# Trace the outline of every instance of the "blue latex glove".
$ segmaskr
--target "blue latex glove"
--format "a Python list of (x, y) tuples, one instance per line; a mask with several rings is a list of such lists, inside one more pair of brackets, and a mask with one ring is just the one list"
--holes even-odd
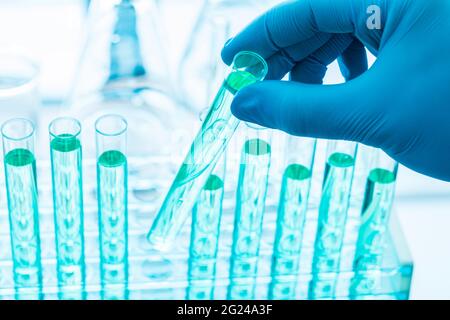
[[(281, 4), (257, 19), (239, 34), (225, 45), (221, 55), (226, 64), (230, 64), (234, 55), (240, 50), (250, 50), (261, 54), (269, 63), (269, 80), (243, 89), (236, 96), (231, 109), (238, 118), (272, 128), (277, 128), (294, 135), (322, 138), (350, 140), (381, 148), (392, 157), (411, 169), (439, 179), (450, 181), (450, 0), (299, 0)], [(329, 63), (339, 58), (341, 69), (349, 82), (337, 85), (321, 85)], [(368, 29), (367, 20), (374, 17), (367, 12), (370, 5), (377, 5), (381, 10), (381, 29)], [(364, 46), (379, 58), (371, 69), (366, 72), (367, 62)], [(292, 81), (278, 81), (289, 72)]]

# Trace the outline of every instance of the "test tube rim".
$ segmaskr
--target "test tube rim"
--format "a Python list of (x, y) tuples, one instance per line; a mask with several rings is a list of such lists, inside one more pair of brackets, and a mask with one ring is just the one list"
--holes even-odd
[[(1, 127), (1, 131), (2, 137), (8, 140), (13, 141), (21, 141), (26, 140), (30, 138), (34, 135), (35, 131), (35, 124), (29, 119), (20, 117), (18, 118), (12, 118), (4, 122)], [(9, 135), (5, 133), (5, 129), (8, 124), (9, 126), (12, 122), (16, 122), (14, 121), (22, 121), (23, 123), (27, 123), (29, 126), (30, 132), (28, 132), (24, 135), (20, 137), (16, 138)]]
[[(73, 117), (68, 117), (64, 116), (66, 117), (58, 117), (51, 121), (48, 127), (49, 133), (51, 137), (61, 139), (73, 139), (73, 137), (78, 137), (81, 133), (82, 127), (80, 121)], [(62, 120), (71, 121), (76, 124), (77, 129), (75, 133), (69, 133), (71, 134), (67, 136), (63, 136), (60, 134), (56, 134), (52, 129), (55, 123), (59, 121), (64, 121)]]
[(259, 80), (264, 80), (267, 75), (268, 71), (268, 66), (267, 62), (262, 56), (255, 52), (251, 51), (244, 51), (246, 50), (238, 52), (235, 56), (234, 56), (232, 64), (233, 69), (241, 69), (250, 66), (239, 66), (237, 65), (237, 61), (239, 57), (247, 55), (257, 59), (262, 65), (263, 66), (263, 70), (260, 76), (258, 77), (254, 76)]
[[(96, 133), (103, 136), (110, 137), (114, 137), (119, 136), (125, 133), (128, 129), (128, 123), (126, 119), (122, 116), (117, 114), (106, 114), (101, 116), (95, 121), (95, 125), (94, 125)], [(108, 133), (98, 129), (99, 122), (106, 119), (107, 118), (115, 118), (119, 120), (123, 124), (123, 128), (113, 133)]]

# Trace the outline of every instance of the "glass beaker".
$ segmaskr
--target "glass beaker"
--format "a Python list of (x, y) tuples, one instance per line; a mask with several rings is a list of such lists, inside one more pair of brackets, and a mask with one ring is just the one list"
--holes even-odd
[(37, 86), (37, 79), (39, 72), (37, 65), (29, 59), (9, 53), (0, 53), (0, 122), (2, 123), (11, 118), (23, 117), (35, 121), (36, 119), (36, 112), (40, 104)]

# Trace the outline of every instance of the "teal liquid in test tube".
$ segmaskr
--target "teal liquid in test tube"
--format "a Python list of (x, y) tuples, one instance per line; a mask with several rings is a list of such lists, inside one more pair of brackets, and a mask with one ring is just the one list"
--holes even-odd
[(162, 250), (170, 248), (175, 238), (188, 218), (200, 192), (208, 179), (215, 165), (226, 148), (239, 123), (238, 119), (232, 115), (230, 108), (234, 96), (240, 89), (264, 79), (267, 72), (267, 65), (263, 58), (253, 52), (239, 52), (234, 59), (231, 72), (220, 89), (203, 123), (201, 130), (197, 135), (155, 219), (148, 235), (148, 240), (157, 248)]
[(398, 163), (392, 159), (380, 149), (373, 149), (373, 156), (374, 163), (370, 167), (361, 214), (361, 221), (353, 266), (355, 275), (351, 282), (350, 295), (351, 299), (362, 299), (366, 297), (370, 298), (370, 294), (380, 285), (380, 269), (382, 265), (382, 260), (391, 212), (395, 194), (395, 189), (398, 167)]
[(216, 272), (216, 261), (218, 250), (222, 209), (222, 205), (224, 194), (225, 160), (225, 155), (223, 155), (222, 160), (218, 163), (201, 191), (193, 210), (189, 262), (189, 285), (186, 295), (186, 299), (195, 300), (206, 299), (210, 300), (214, 298), (214, 284)]
[(41, 299), (42, 276), (41, 255), (39, 227), (38, 196), (36, 170), (36, 163), (34, 153), (34, 124), (27, 119), (12, 119), (3, 124), (2, 129), (5, 174), (10, 227), (10, 231), (14, 278), (17, 299)]
[(243, 147), (236, 198), (236, 207), (233, 240), (230, 264), (230, 284), (228, 290), (228, 299), (254, 299), (257, 273), (259, 250), (261, 241), (263, 217), (265, 209), (265, 201), (267, 192), (269, 171), (271, 159), (271, 131), (258, 127), (251, 128), (247, 128), (247, 137)]
[(85, 278), (83, 208), (82, 175), (82, 153), (80, 137), (81, 125), (75, 118), (57, 118), (49, 125), (53, 194), (55, 229), (58, 283), (60, 290), (59, 295), (61, 299), (83, 299)]
[(313, 278), (310, 284), (309, 295), (311, 299), (319, 299), (332, 298), (335, 293), (337, 276), (340, 266), (341, 249), (342, 249), (349, 206), (357, 151), (357, 144), (352, 142), (342, 141), (332, 141), (328, 143), (327, 154), (327, 160), (325, 169), (322, 194), (319, 207), (318, 220), (318, 225), (315, 244), (312, 270), (313, 272)]
[(294, 299), (296, 294), (297, 280), (303, 236), (303, 231), (306, 219), (313, 167), (316, 148), (316, 140), (290, 136), (287, 139), (286, 157), (287, 161), (287, 166), (284, 172), (279, 203), (271, 272), (272, 278), (272, 282), (269, 288), (269, 299)]
[(95, 123), (97, 152), (97, 179), (100, 255), (100, 270), (102, 286), (102, 299), (127, 299), (128, 263), (128, 176), (126, 150), (127, 144), (127, 121), (119, 115), (106, 115), (99, 118)]

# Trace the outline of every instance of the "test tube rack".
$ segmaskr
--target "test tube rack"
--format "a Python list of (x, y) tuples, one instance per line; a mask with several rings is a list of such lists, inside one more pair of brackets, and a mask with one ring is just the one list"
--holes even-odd
[[(146, 235), (158, 208), (158, 201), (162, 196), (170, 181), (151, 181), (130, 173), (129, 190), (129, 280), (127, 285), (128, 299), (184, 299), (189, 286), (188, 271), (190, 227), (188, 222), (184, 227), (177, 246), (167, 252), (155, 251), (147, 242)], [(413, 269), (412, 259), (397, 220), (394, 214), (391, 220), (387, 244), (383, 259), (383, 264), (378, 271), (376, 284), (364, 298), (373, 299), (408, 299)], [(42, 298), (47, 299), (58, 299), (58, 293), (52, 199), (49, 163), (45, 161), (38, 161), (39, 206), (43, 275)], [(100, 281), (96, 187), (94, 179), (85, 179), (84, 186), (86, 280), (85, 287), (85, 299), (99, 299), (103, 296)], [(267, 299), (269, 288), (272, 280), (270, 273), (279, 191), (279, 179), (271, 179), (269, 186), (256, 282), (255, 299)], [(214, 281), (214, 299), (225, 299), (229, 282), (229, 265), (232, 240), (235, 199), (235, 189), (225, 188), (216, 277)], [(3, 179), (1, 182), (0, 225), (0, 299), (29, 299), (26, 295), (17, 295), (13, 278), (8, 221)], [(311, 267), (314, 250), (314, 240), (316, 231), (318, 198), (314, 196), (310, 200), (309, 210), (305, 227), (299, 273), (294, 279), (297, 283), (294, 299), (307, 299), (309, 283), (313, 277)], [(350, 208), (340, 270), (336, 276), (337, 282), (335, 294), (330, 299), (348, 299), (350, 283), (354, 275), (352, 267), (355, 244), (358, 235), (360, 207), (354, 205)], [(84, 176), (95, 176), (95, 161), (86, 159), (83, 166)], [(145, 161), (145, 167), (150, 168), (158, 164)], [(286, 282), (292, 282), (292, 277), (286, 277)], [(320, 173), (313, 179), (320, 180)]]

